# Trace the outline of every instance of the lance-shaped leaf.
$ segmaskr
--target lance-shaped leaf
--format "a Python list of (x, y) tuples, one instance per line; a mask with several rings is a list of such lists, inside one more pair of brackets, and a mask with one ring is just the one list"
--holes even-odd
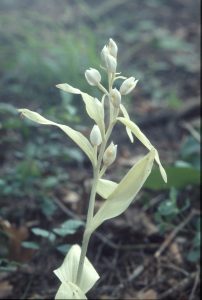
[(109, 180), (103, 179), (99, 179), (97, 187), (97, 192), (99, 195), (105, 199), (107, 199), (112, 192), (114, 191), (118, 184), (115, 182)]
[[(99, 278), (98, 274), (88, 259), (85, 256), (83, 271), (81, 281), (78, 287), (76, 281), (76, 280), (79, 263), (81, 253), (81, 249), (79, 245), (73, 245), (70, 249), (65, 258), (63, 263), (62, 264), (58, 269), (54, 270), (55, 275), (59, 278), (62, 284), (57, 292), (63, 295), (63, 297), (59, 299), (87, 299), (85, 298), (76, 298), (77, 295), (78, 297), (81, 293), (86, 294), (92, 287)], [(66, 288), (68, 284), (68, 288), (66, 294), (67, 292), (70, 294), (66, 295), (65, 293), (65, 286)], [(71, 298), (72, 296), (74, 292), (74, 298)], [(65, 294), (67, 298), (63, 298)]]
[(71, 86), (71, 85), (64, 83), (65, 84), (60, 84), (56, 85), (56, 87), (66, 92), (72, 93), (75, 94), (80, 94), (85, 104), (86, 110), (90, 118), (94, 120), (95, 122), (99, 127), (103, 137), (105, 132), (104, 113), (104, 107), (103, 103), (98, 100), (99, 99), (94, 98), (86, 93), (83, 92), (78, 89)]
[[(128, 113), (126, 109), (122, 103), (120, 106), (121, 112), (122, 110), (123, 115), (126, 119), (130, 120), (129, 114)], [(127, 127), (126, 126), (126, 131), (128, 135), (131, 142), (133, 143), (134, 142), (134, 138), (132, 134), (130, 129)]]
[(56, 123), (45, 118), (39, 114), (30, 110), (26, 109), (18, 109), (18, 111), (22, 113), (24, 116), (33, 121), (40, 124), (47, 125), (51, 125), (59, 127), (62, 130), (80, 147), (89, 158), (91, 160), (92, 164), (95, 164), (96, 159), (94, 153), (93, 148), (88, 140), (84, 135), (77, 131), (69, 127), (69, 126)]
[[(126, 118), (120, 117), (117, 118), (117, 119), (132, 131), (133, 134), (141, 141), (144, 146), (150, 150), (155, 147), (153, 147), (153, 146), (148, 139), (143, 133), (140, 129), (135, 123), (130, 120)], [(165, 171), (160, 161), (158, 152), (155, 148), (155, 159), (157, 163), (159, 166), (160, 172), (164, 181), (167, 182), (167, 176)]]
[(128, 207), (143, 185), (145, 181), (149, 175), (151, 171), (154, 159), (155, 154), (155, 150), (153, 148), (146, 156), (135, 164), (124, 177), (107, 199), (98, 211), (93, 218), (92, 222), (90, 225), (89, 230), (93, 232), (96, 228), (106, 220), (117, 216), (124, 212)]

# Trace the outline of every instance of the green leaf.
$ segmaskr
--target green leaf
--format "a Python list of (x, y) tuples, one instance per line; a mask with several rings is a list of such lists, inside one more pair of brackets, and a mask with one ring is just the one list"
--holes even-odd
[(51, 241), (54, 241), (55, 239), (55, 234), (54, 234), (49, 231), (39, 228), (35, 227), (37, 228), (32, 228), (31, 230), (35, 235), (40, 236), (46, 238), (47, 238)]
[(196, 249), (194, 249), (189, 252), (187, 256), (187, 260), (194, 263), (198, 261), (200, 258), (200, 248)]
[(106, 220), (117, 216), (124, 212), (128, 207), (143, 185), (150, 173), (152, 168), (155, 154), (155, 150), (153, 148), (148, 154), (139, 161), (129, 171), (124, 177), (107, 199), (102, 206), (95, 215), (89, 228), (90, 231), (93, 231)]
[(29, 241), (25, 241), (21, 243), (22, 247), (30, 249), (36, 249), (36, 250), (40, 248), (40, 247), (37, 243)]
[(158, 212), (163, 216), (173, 215), (174, 213), (174, 215), (178, 213), (179, 211), (180, 210), (176, 207), (176, 203), (175, 203), (171, 200), (169, 199), (165, 201), (160, 204), (158, 208)]
[(17, 269), (20, 265), (20, 263), (14, 261), (10, 261), (10, 260), (4, 258), (0, 258), (0, 272), (13, 272), (17, 270)]
[(41, 209), (43, 214), (48, 217), (53, 216), (53, 215), (56, 211), (58, 207), (56, 205), (53, 199), (49, 198), (44, 196), (39, 202), (40, 206)]
[(102, 197), (105, 199), (107, 199), (112, 192), (114, 191), (118, 184), (112, 181), (104, 179), (99, 179), (97, 187), (97, 193)]
[(200, 171), (194, 168), (190, 167), (181, 167), (171, 166), (165, 168), (166, 172), (168, 176), (168, 183), (166, 184), (163, 182), (161, 178), (157, 169), (153, 169), (150, 176), (145, 183), (144, 187), (147, 188), (154, 190), (160, 190), (169, 189), (173, 187), (177, 189), (179, 189), (189, 185), (199, 185), (200, 183)]
[[(141, 141), (144, 146), (150, 150), (155, 147), (153, 147), (153, 146), (148, 139), (143, 133), (140, 129), (135, 123), (130, 120), (126, 118), (120, 117), (117, 118), (117, 119), (132, 131), (135, 136)], [(162, 165), (161, 164), (159, 157), (158, 151), (155, 148), (155, 159), (157, 163), (159, 166), (160, 172), (165, 182), (167, 182), (167, 176), (165, 171)]]
[(44, 187), (47, 188), (52, 188), (56, 186), (56, 184), (57, 186), (59, 182), (59, 178), (55, 176), (48, 176), (48, 177), (44, 179), (43, 184)]
[(51, 121), (45, 118), (39, 114), (30, 110), (26, 109), (18, 109), (18, 111), (22, 113), (24, 116), (33, 121), (40, 124), (47, 125), (51, 125), (59, 127), (62, 130), (80, 147), (89, 158), (94, 166), (96, 159), (94, 153), (93, 148), (88, 140), (84, 135), (77, 131), (73, 129), (66, 125), (59, 124)]
[(195, 236), (193, 241), (194, 243), (194, 247), (200, 247), (201, 243), (201, 232), (199, 232), (201, 231), (197, 232)]
[(78, 220), (69, 220), (67, 221), (60, 225), (62, 226), (60, 228), (56, 228), (52, 230), (57, 234), (61, 236), (65, 236), (70, 234), (74, 234), (77, 230), (80, 227), (84, 225), (84, 223), (82, 221)]
[[(76, 283), (76, 279), (79, 262), (81, 253), (81, 249), (79, 245), (73, 245), (70, 249), (65, 258), (63, 263), (62, 264), (58, 269), (54, 270), (55, 275), (59, 278), (62, 283), (65, 283), (70, 282), (74, 284)], [(83, 271), (81, 281), (79, 285), (79, 287), (82, 291), (84, 294), (88, 292), (99, 278), (98, 274), (88, 259), (85, 256)], [(62, 299), (73, 299), (71, 298), (59, 298)]]
[(95, 122), (99, 127), (103, 137), (105, 132), (104, 113), (104, 105), (98, 99), (94, 98), (86, 93), (83, 92), (78, 89), (75, 88), (70, 85), (65, 83), (66, 84), (59, 84), (55, 86), (59, 88), (66, 92), (75, 94), (79, 94), (81, 95), (86, 107), (86, 110), (90, 118), (94, 120)]
[(66, 254), (69, 250), (71, 247), (71, 245), (69, 244), (63, 244), (56, 247), (56, 249), (61, 253), (64, 255), (66, 255)]

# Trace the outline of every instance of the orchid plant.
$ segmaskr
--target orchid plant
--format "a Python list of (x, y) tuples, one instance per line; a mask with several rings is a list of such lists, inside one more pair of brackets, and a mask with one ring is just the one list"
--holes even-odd
[[(117, 57), (118, 49), (117, 45), (113, 39), (109, 39), (108, 44), (104, 46), (101, 52), (102, 68), (107, 74), (108, 78), (108, 88), (104, 87), (101, 82), (101, 75), (99, 71), (93, 68), (86, 70), (85, 77), (88, 83), (101, 91), (102, 95), (99, 99), (95, 98), (84, 92), (66, 83), (56, 85), (56, 87), (68, 93), (77, 94), (81, 95), (87, 114), (94, 122), (89, 138), (68, 126), (48, 120), (36, 112), (24, 108), (18, 110), (22, 115), (37, 123), (45, 125), (52, 125), (58, 127), (82, 149), (92, 163), (93, 173), (93, 177), (88, 209), (86, 225), (83, 237), (82, 246), (77, 245), (73, 245), (67, 254), (62, 265), (57, 269), (54, 272), (61, 282), (55, 298), (58, 299), (87, 299), (86, 294), (100, 277), (86, 256), (88, 246), (91, 235), (104, 221), (118, 216), (126, 210), (137, 194), (150, 174), (154, 161), (158, 164), (163, 180), (167, 181), (166, 173), (160, 161), (158, 152), (141, 130), (130, 118), (128, 113), (123, 103), (122, 98), (130, 93), (135, 87), (138, 81), (133, 77), (126, 78), (117, 73)], [(131, 143), (134, 139), (134, 135), (148, 150), (148, 153), (133, 166), (131, 168), (119, 183), (105, 179), (104, 178), (105, 173), (116, 159), (117, 147), (111, 140), (111, 135), (114, 127), (117, 123), (121, 123), (125, 128)], [(102, 205), (95, 213), (95, 200), (98, 193), (104, 200)], [(118, 78), (123, 81), (119, 89), (114, 86)]]

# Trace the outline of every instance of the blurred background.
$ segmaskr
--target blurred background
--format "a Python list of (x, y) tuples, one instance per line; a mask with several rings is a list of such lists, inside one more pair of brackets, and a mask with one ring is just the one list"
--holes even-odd
[[(61, 132), (55, 128), (39, 126), (21, 118), (15, 109), (24, 107), (38, 112), (50, 119), (73, 127), (88, 136), (93, 124), (86, 116), (83, 104), (80, 98), (59, 91), (54, 85), (66, 82), (95, 96), (100, 95), (86, 83), (84, 71), (90, 67), (100, 69), (100, 51), (111, 36), (119, 46), (118, 69), (123, 75), (140, 79), (131, 96), (123, 99), (131, 117), (157, 148), (168, 175), (168, 185), (163, 184), (158, 169), (154, 169), (137, 199), (124, 214), (103, 224), (91, 240), (88, 255), (101, 276), (99, 283), (87, 296), (92, 299), (199, 299), (200, 221), (199, 201), (200, 163), (199, 74), (200, 67), (199, 52), (199, 0), (105, 0), (101, 1), (85, 0), (36, 1), (0, 0), (0, 231), (0, 299), (52, 299), (56, 293), (59, 283), (52, 271), (59, 266), (70, 246), (81, 242), (92, 174), (91, 166), (81, 151)], [(138, 141), (131, 145), (124, 129), (117, 126), (113, 140), (119, 144), (117, 161), (107, 173), (107, 178), (118, 181), (137, 160), (147, 152)], [(97, 209), (102, 205), (102, 199), (97, 199)], [(103, 84), (107, 82), (103, 73)]]

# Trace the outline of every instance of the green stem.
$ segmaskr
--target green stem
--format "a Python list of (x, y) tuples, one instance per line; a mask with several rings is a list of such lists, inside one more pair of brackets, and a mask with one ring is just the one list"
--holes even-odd
[(99, 154), (97, 164), (94, 168), (93, 173), (93, 180), (91, 192), (90, 197), (89, 206), (87, 216), (86, 227), (84, 232), (81, 250), (81, 252), (78, 269), (77, 274), (76, 285), (77, 283), (78, 287), (81, 281), (84, 263), (90, 238), (92, 234), (90, 230), (90, 224), (93, 218), (95, 202), (95, 199), (98, 181), (100, 177), (99, 175), (103, 156), (106, 146), (108, 140), (115, 124), (115, 122), (111, 123), (106, 133), (105, 139), (103, 141), (101, 145)]
[[(102, 160), (107, 143), (112, 131), (114, 126), (116, 122), (115, 119), (113, 119), (111, 107), (110, 108), (110, 120), (108, 129), (100, 147), (100, 149), (96, 166), (94, 166), (93, 171), (93, 180), (88, 210), (87, 217), (86, 225), (83, 237), (81, 252), (78, 268), (76, 280), (76, 284), (79, 286), (81, 281), (85, 259), (90, 238), (92, 234), (90, 227), (90, 225), (92, 221), (94, 213), (95, 199), (97, 188), (98, 181), (100, 177), (100, 173)], [(109, 95), (110, 91), (111, 92), (115, 74), (108, 73), (108, 77), (109, 87), (109, 92), (100, 84), (98, 84), (98, 86), (104, 93)]]

